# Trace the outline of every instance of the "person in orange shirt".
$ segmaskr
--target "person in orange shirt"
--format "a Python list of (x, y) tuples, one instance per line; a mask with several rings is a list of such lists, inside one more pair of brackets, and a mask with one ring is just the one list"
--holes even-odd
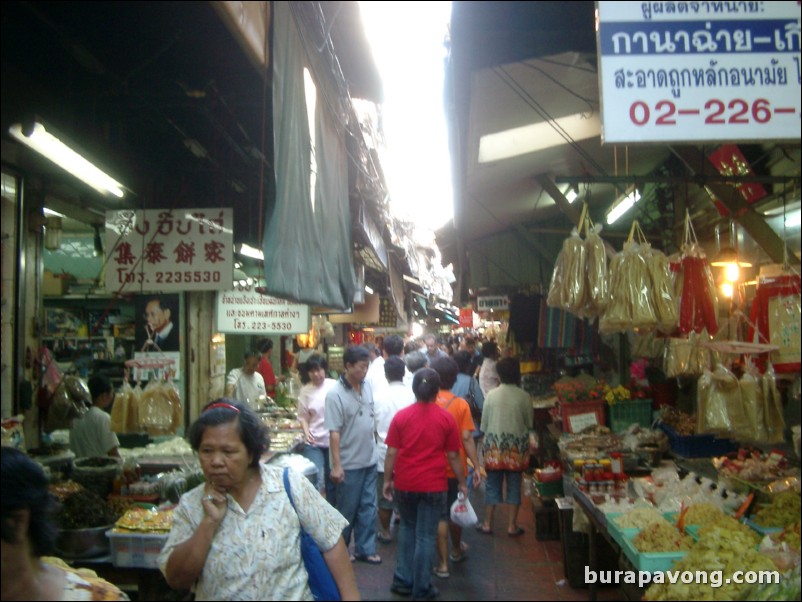
[[(465, 399), (456, 396), (450, 392), (456, 380), (459, 369), (455, 360), (449, 356), (433, 359), (430, 367), (437, 372), (440, 378), (440, 390), (436, 400), (437, 405), (453, 415), (458, 426), (463, 444), (459, 452), (464, 474), (468, 474), (467, 465), (467, 457), (471, 460), (474, 467), (479, 467), (479, 462), (473, 436), (475, 427), (471, 414), (469, 405)], [(437, 538), (438, 563), (434, 570), (434, 574), (441, 579), (450, 577), (449, 561), (456, 563), (464, 561), (467, 557), (468, 545), (461, 541), (462, 528), (450, 521), (450, 509), (458, 494), (458, 483), (455, 473), (447, 466), (448, 486), (446, 512), (439, 522)], [(473, 470), (473, 484), (476, 488), (482, 480), (478, 470)], [(449, 555), (448, 535), (450, 531), (452, 550)]]

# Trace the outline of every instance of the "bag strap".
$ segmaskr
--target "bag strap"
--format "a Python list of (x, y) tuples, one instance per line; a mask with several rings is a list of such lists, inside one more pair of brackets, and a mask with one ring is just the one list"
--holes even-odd
[(285, 467), (283, 473), (283, 480), (286, 492), (293, 508), (297, 515), (297, 509), (294, 503), (288, 476), (289, 467)]
[(452, 396), (448, 403), (447, 403), (443, 409), (447, 411), (452, 402), (456, 399), (456, 394), (455, 396), (452, 392)]

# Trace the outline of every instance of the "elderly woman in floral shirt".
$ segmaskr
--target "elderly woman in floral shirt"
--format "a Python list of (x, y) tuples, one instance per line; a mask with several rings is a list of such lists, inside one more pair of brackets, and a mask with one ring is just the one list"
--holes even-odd
[(503, 502), (503, 486), (506, 479), (507, 504), (511, 505), (508, 517), (507, 534), (512, 537), (521, 536), (525, 531), (516, 524), (521, 502), (522, 472), (528, 468), (530, 455), (529, 434), (533, 427), (533, 409), (529, 394), (520, 387), (520, 364), (516, 358), (505, 358), (498, 361), (496, 368), (501, 384), (488, 392), (485, 398), (480, 429), (484, 432), (483, 453), (483, 463), (487, 474), (484, 521), (477, 526), (479, 532), (492, 535), (492, 523), (496, 505)]

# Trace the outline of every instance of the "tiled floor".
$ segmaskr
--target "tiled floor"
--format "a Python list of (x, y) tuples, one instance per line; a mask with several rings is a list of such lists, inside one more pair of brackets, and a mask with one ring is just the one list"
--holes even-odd
[[(522, 537), (512, 538), (506, 535), (506, 506), (500, 506), (496, 512), (495, 534), (491, 536), (481, 534), (472, 529), (466, 530), (463, 539), (470, 547), (468, 560), (450, 566), (451, 577), (447, 579), (432, 578), (432, 582), (441, 590), (440, 600), (557, 600), (571, 601), (589, 600), (588, 589), (574, 589), (564, 580), (561, 541), (538, 541), (535, 537), (535, 523), (531, 502), (525, 498), (519, 516), (519, 524), (527, 531)], [(395, 565), (395, 541), (390, 544), (378, 544), (378, 550), (383, 559), (382, 565), (370, 565), (358, 562), (354, 563), (358, 583), (363, 600), (409, 600), (389, 592)], [(598, 599), (603, 601), (620, 599), (620, 591), (616, 588), (599, 588)], [(482, 518), (482, 494), (478, 491), (471, 494), (471, 500), (478, 515)]]

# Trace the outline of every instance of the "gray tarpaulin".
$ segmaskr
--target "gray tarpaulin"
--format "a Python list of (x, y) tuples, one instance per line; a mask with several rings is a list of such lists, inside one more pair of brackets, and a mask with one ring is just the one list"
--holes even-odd
[(351, 220), (348, 191), (348, 161), (345, 145), (345, 130), (330, 110), (319, 85), (317, 94), (315, 155), (317, 168), (314, 207), (311, 200), (310, 169), (310, 139), (304, 88), (303, 69), (309, 66), (304, 44), (287, 2), (274, 2), (273, 82), (273, 107), (276, 201), (273, 211), (267, 216), (263, 243), (266, 289), (271, 295), (299, 302), (346, 310), (351, 307), (356, 289), (351, 240)]

